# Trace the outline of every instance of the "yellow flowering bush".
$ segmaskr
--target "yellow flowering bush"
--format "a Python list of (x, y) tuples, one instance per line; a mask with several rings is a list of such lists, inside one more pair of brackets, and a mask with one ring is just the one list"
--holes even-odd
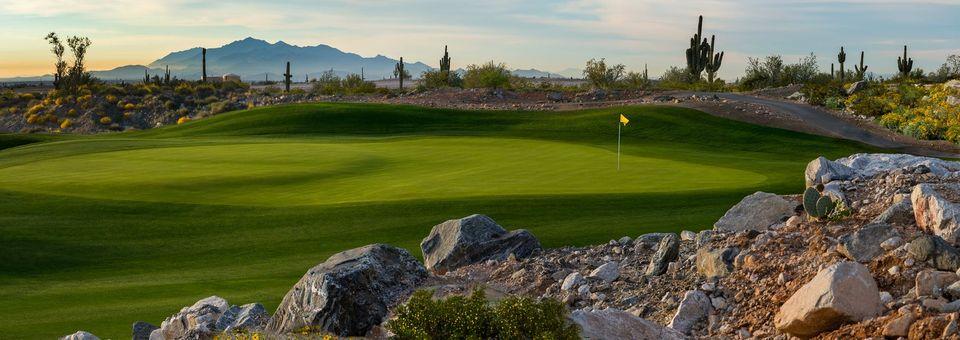
[(960, 105), (949, 105), (947, 98), (951, 96), (960, 97), (960, 91), (941, 84), (932, 86), (926, 94), (915, 101), (915, 105), (902, 105), (891, 112), (882, 116), (880, 120), (881, 124), (889, 128), (897, 130), (907, 135), (920, 139), (943, 139), (956, 143), (960, 143)]

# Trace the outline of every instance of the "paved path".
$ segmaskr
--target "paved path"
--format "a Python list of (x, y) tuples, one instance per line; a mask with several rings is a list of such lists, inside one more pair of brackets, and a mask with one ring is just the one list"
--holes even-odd
[[(960, 158), (960, 155), (924, 147), (895, 140), (888, 136), (870, 131), (850, 122), (837, 117), (823, 109), (806, 104), (782, 101), (732, 93), (715, 93), (721, 98), (735, 101), (751, 103), (766, 106), (776, 110), (793, 116), (812, 128), (821, 131), (823, 135), (857, 141), (881, 148), (896, 150), (900, 152), (938, 157)], [(699, 95), (714, 95), (714, 93), (695, 93)]]

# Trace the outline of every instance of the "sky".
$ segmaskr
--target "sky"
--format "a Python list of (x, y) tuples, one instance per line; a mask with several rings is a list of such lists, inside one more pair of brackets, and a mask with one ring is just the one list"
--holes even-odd
[(960, 54), (960, 0), (857, 0), (835, 1), (809, 0), (703, 0), (674, 1), (626, 0), (478, 0), (468, 1), (400, 0), (238, 1), (170, 0), (0, 0), (0, 77), (51, 74), (52, 56), (43, 37), (52, 30), (63, 36), (84, 35), (93, 40), (87, 59), (90, 69), (101, 70), (132, 64), (147, 64), (171, 52), (197, 47), (217, 47), (246, 36), (304, 46), (324, 44), (368, 57), (380, 54), (410, 61), (422, 61), (437, 68), (444, 44), (449, 46), (454, 68), (492, 60), (505, 63), (511, 68), (559, 71), (569, 68), (582, 68), (588, 58), (602, 58), (626, 65), (628, 70), (642, 70), (646, 63), (653, 78), (668, 68), (685, 64), (684, 51), (696, 29), (697, 15), (705, 15), (704, 32), (717, 37), (717, 49), (726, 52), (720, 76), (731, 81), (743, 73), (747, 58), (779, 54), (789, 63), (811, 53), (816, 54), (822, 69), (829, 69), (841, 45), (846, 47), (848, 68), (865, 50), (868, 70), (883, 74), (896, 72), (896, 58), (907, 43), (916, 66), (932, 72), (951, 54)]

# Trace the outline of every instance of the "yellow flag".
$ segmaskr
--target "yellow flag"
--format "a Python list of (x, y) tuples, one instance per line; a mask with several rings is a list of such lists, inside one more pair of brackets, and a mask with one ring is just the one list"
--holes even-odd
[(629, 119), (628, 119), (622, 114), (620, 114), (620, 116), (619, 120), (624, 126), (628, 124), (629, 123)]

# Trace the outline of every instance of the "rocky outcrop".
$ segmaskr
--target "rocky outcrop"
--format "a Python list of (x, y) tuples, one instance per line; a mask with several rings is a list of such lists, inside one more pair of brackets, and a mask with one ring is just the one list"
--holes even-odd
[(150, 334), (155, 330), (159, 329), (159, 327), (149, 323), (141, 321), (137, 321), (132, 326), (132, 340), (150, 340)]
[(863, 80), (864, 81), (858, 81), (851, 84), (846, 88), (846, 93), (848, 96), (856, 93), (865, 89), (870, 85), (867, 81)]
[(657, 276), (663, 274), (667, 269), (669, 263), (677, 260), (679, 251), (680, 242), (676, 234), (669, 233), (660, 240), (656, 253), (653, 254), (646, 270), (646, 275)]
[(340, 336), (363, 336), (372, 327), (381, 323), (387, 315), (389, 308), (410, 294), (417, 285), (428, 276), (426, 269), (405, 250), (382, 244), (374, 244), (341, 252), (332, 256), (326, 261), (310, 269), (290, 290), (284, 297), (273, 317), (269, 321), (267, 329), (272, 332), (285, 333), (293, 332), (306, 327)]
[(807, 164), (804, 175), (806, 184), (808, 187), (820, 184), (824, 185), (832, 181), (841, 180), (847, 180), (853, 177), (854, 173), (853, 169), (842, 164), (830, 160), (822, 156)]
[(912, 190), (911, 199), (917, 226), (940, 237), (950, 243), (955, 244), (960, 240), (960, 206), (945, 197), (945, 191), (956, 196), (960, 191), (960, 186), (953, 184), (936, 186), (931, 184), (919, 184)]
[(910, 172), (929, 172), (936, 176), (941, 177), (945, 176), (953, 172), (960, 171), (960, 163), (956, 162), (946, 161), (936, 158), (911, 155), (907, 154), (869, 154), (861, 153), (856, 154), (836, 160), (837, 163), (844, 165), (850, 168), (854, 171), (854, 177), (864, 178), (871, 177), (879, 174), (891, 172), (895, 170), (904, 170)]
[(98, 337), (91, 333), (84, 331), (77, 331), (75, 333), (61, 337), (60, 340), (100, 340)]
[(737, 204), (727, 211), (714, 225), (715, 229), (721, 231), (736, 232), (746, 230), (752, 230), (759, 231), (766, 230), (768, 227), (785, 219), (792, 215), (797, 204), (792, 203), (775, 194), (761, 192), (757, 192), (744, 198)]
[(684, 335), (677, 331), (660, 325), (655, 322), (646, 320), (616, 309), (609, 308), (604, 310), (592, 311), (576, 310), (569, 317), (572, 322), (578, 325), (581, 331), (581, 337), (587, 339), (601, 339), (605, 340), (626, 339), (651, 339), (674, 340), (684, 339)]
[(889, 239), (898, 235), (896, 231), (891, 225), (887, 224), (878, 223), (867, 225), (852, 233), (842, 236), (839, 240), (837, 250), (846, 257), (857, 262), (866, 263), (885, 252), (880, 244)]
[(460, 219), (450, 220), (433, 227), (429, 235), (420, 244), (426, 268), (435, 271), (443, 272), (463, 266), (488, 260), (506, 260), (511, 254), (517, 258), (524, 258), (541, 249), (540, 243), (532, 234), (525, 230), (516, 230), (508, 232), (493, 220), (485, 215), (472, 215)]
[(846, 261), (838, 263), (822, 270), (811, 280), (804, 285), (787, 300), (781, 307), (775, 318), (775, 325), (778, 330), (799, 337), (810, 337), (825, 331), (834, 329), (847, 322), (854, 322), (877, 316), (882, 312), (877, 284), (869, 270), (859, 263)]
[(909, 196), (905, 197), (901, 197), (874, 219), (872, 223), (884, 223), (902, 225), (912, 224), (916, 222), (914, 215), (913, 206)]
[(161, 339), (173, 340), (174, 339), (188, 339), (197, 338), (202, 339), (211, 338), (218, 330), (216, 326), (218, 320), (229, 307), (229, 305), (225, 299), (217, 296), (212, 296), (200, 300), (191, 306), (185, 307), (179, 312), (167, 318), (163, 321), (158, 329), (153, 331), (150, 338), (155, 339), (155, 334), (159, 334)]

